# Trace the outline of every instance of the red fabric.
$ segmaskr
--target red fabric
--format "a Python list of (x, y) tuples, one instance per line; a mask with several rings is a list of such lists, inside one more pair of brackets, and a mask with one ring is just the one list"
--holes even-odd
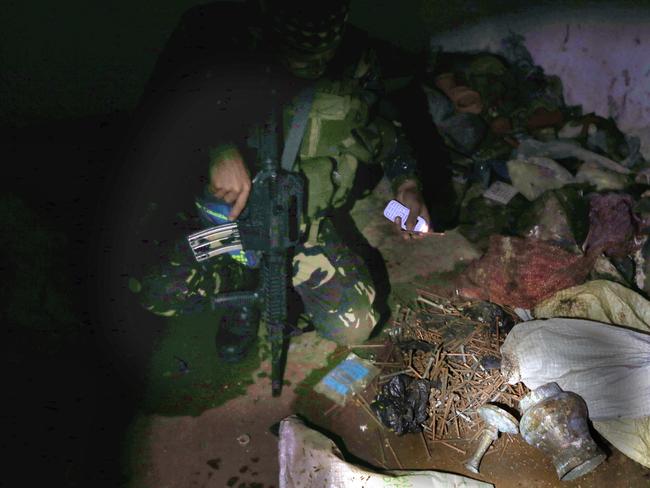
[(573, 254), (551, 243), (531, 238), (509, 237), (495, 235), (490, 238), (489, 248), (485, 255), (470, 265), (460, 277), (458, 292), (464, 297), (485, 300), (502, 305), (532, 309), (536, 304), (563, 289), (583, 283), (586, 279), (598, 254), (591, 253), (587, 256)]

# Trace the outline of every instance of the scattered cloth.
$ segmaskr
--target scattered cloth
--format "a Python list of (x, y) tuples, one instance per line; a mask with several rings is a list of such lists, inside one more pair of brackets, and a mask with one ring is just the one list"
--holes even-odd
[(457, 113), (449, 117), (438, 123), (438, 129), (443, 137), (446, 139), (448, 144), (465, 153), (469, 153), (473, 152), (483, 139), (487, 131), (487, 126), (481, 117), (472, 113)]
[(586, 235), (588, 228), (588, 208), (586, 204), (582, 205), (583, 201), (579, 191), (574, 188), (566, 187), (561, 189), (546, 192), (534, 202), (531, 207), (521, 214), (519, 220), (519, 230), (517, 234), (523, 237), (529, 237), (554, 243), (572, 252), (579, 251), (577, 243), (582, 241)]
[(609, 158), (583, 148), (576, 142), (569, 140), (556, 140), (548, 142), (544, 142), (529, 138), (520, 142), (516, 152), (518, 158), (529, 158), (534, 156), (555, 159), (560, 159), (570, 157), (574, 157), (585, 162), (592, 162), (596, 163), (602, 167), (618, 173), (626, 175), (632, 173), (629, 169), (616, 162)]
[(579, 169), (575, 177), (576, 182), (581, 183), (588, 183), (594, 185), (597, 191), (612, 190), (623, 190), (626, 186), (628, 182), (628, 176), (608, 170), (593, 162), (585, 162)]
[(439, 124), (452, 115), (454, 111), (454, 106), (450, 99), (446, 95), (436, 88), (428, 87), (423, 87), (423, 88), (427, 97), (430, 114), (434, 123)]

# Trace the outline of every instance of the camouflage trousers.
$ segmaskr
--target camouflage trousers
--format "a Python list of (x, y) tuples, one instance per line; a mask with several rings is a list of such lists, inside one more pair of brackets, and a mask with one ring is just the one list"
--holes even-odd
[[(308, 242), (296, 247), (294, 253), (292, 282), (304, 305), (304, 313), (321, 335), (342, 345), (360, 343), (367, 339), (379, 319), (373, 306), (375, 291), (369, 273), (362, 259), (343, 243), (330, 222), (326, 220), (322, 225), (318, 242)], [(227, 255), (218, 256), (206, 264), (195, 263), (184, 241), (176, 247), (169, 262), (148, 273), (137, 288), (146, 308), (159, 315), (172, 316), (205, 310), (211, 307), (211, 296), (224, 292), (254, 289), (257, 283), (258, 271), (249, 268)]]

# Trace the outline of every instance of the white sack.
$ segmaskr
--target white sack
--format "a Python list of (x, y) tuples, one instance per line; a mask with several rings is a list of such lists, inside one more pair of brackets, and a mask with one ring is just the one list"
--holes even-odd
[(592, 420), (602, 420), (618, 418), (638, 418), (650, 415), (650, 335), (623, 328), (585, 320), (557, 318), (546, 320), (536, 320), (518, 324), (510, 332), (501, 348), (502, 358), (502, 372), (511, 385), (521, 381), (531, 390), (550, 382), (557, 382), (563, 390), (572, 391), (582, 396), (588, 407), (589, 415)]
[[(581, 318), (630, 327), (643, 331), (650, 332), (650, 302), (637, 293), (617, 283), (604, 280), (594, 280), (581, 285), (562, 290), (535, 307), (534, 314), (536, 318), (564, 317)], [(636, 419), (614, 419), (593, 422), (594, 428), (606, 439), (620, 451), (640, 464), (650, 468), (650, 415)]]
[(322, 434), (307, 427), (294, 415), (282, 420), (280, 427), (279, 456), (280, 468), (279, 488), (344, 488), (353, 487), (378, 488), (398, 486), (408, 488), (491, 488), (492, 484), (474, 480), (459, 475), (429, 471), (393, 471), (381, 473), (372, 472), (346, 462), (334, 442)]

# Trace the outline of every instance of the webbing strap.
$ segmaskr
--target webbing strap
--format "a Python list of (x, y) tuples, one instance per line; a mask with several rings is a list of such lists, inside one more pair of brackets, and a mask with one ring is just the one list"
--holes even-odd
[(281, 166), (283, 170), (292, 172), (296, 159), (305, 131), (314, 96), (315, 90), (314, 85), (302, 90), (298, 96), (296, 110), (292, 120), (283, 150), (281, 158)]

